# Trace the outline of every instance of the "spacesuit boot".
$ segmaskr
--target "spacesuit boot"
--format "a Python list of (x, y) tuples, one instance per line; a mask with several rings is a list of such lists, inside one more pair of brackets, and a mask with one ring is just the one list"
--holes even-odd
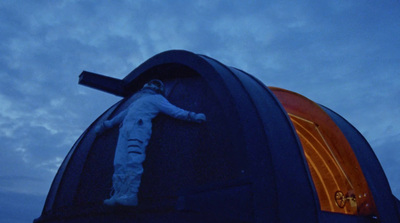
[(138, 189), (140, 184), (141, 174), (131, 174), (133, 173), (126, 175), (126, 180), (123, 186), (122, 187), (121, 195), (120, 196), (116, 198), (116, 203), (120, 205), (129, 206), (137, 206), (138, 204), (138, 195), (137, 197)]
[(104, 204), (109, 206), (113, 206), (117, 204), (117, 200), (122, 194), (122, 188), (126, 179), (126, 175), (118, 174), (114, 174), (112, 178), (113, 188), (111, 197), (108, 199), (104, 200)]
[(118, 198), (116, 203), (120, 205), (127, 206), (137, 206), (138, 204), (138, 200), (137, 193), (133, 193), (135, 194), (124, 195)]

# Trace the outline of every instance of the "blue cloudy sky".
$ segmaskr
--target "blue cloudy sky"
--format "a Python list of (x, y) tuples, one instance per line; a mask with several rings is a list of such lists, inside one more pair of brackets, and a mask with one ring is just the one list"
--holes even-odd
[(60, 164), (73, 144), (88, 125), (120, 98), (78, 85), (78, 76), (84, 69), (118, 78), (122, 78), (147, 59), (161, 52), (172, 49), (183, 49), (212, 57), (227, 65), (239, 68), (253, 75), (269, 86), (276, 86), (297, 92), (336, 111), (353, 124), (365, 137), (373, 148), (384, 169), (396, 196), (400, 197), (400, 59), (400, 0), (365, 0), (299, 1), (215, 0), (170, 1), (160, 0), (108, 1), (104, 0), (73, 0), (43, 1), (1, 0), (0, 5), (0, 206), (0, 222), (28, 222), (39, 216), (52, 180)]

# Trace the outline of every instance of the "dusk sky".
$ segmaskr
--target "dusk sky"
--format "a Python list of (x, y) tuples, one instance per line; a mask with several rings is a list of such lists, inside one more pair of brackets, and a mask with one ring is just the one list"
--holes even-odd
[(400, 198), (400, 0), (369, 1), (365, 0), (350, 1), (346, 0), (319, 1), (211, 0), (172, 1), (154, 0), (111, 1), (101, 0), (71, 0), (45, 1), (1, 0), (0, 5), (0, 217), (0, 222), (14, 223), (29, 222), (40, 216), (48, 190), (59, 166), (74, 143), (87, 127), (110, 106), (119, 101), (119, 97), (78, 85), (78, 75), (85, 70), (121, 79), (147, 59), (166, 50), (181, 49), (211, 57), (227, 65), (246, 71), (262, 81), (265, 85), (283, 88), (299, 93), (337, 112), (357, 128), (368, 141), (379, 159), (395, 195)]

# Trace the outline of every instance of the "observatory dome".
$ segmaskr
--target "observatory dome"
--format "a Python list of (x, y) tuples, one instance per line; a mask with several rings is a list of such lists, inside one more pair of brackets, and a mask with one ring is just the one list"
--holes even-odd
[[(180, 50), (174, 50), (161, 53), (147, 60), (121, 80), (85, 71), (80, 76), (80, 84), (120, 96), (122, 99), (102, 114), (86, 130), (71, 148), (54, 179), (41, 215), (35, 222), (227, 222), (400, 222), (398, 201), (392, 194), (389, 184), (378, 160), (364, 137), (345, 119), (330, 109), (294, 92), (274, 87), (268, 87), (253, 76), (241, 70), (227, 66), (212, 58)], [(103, 205), (103, 200), (109, 196), (113, 171), (113, 159), (118, 136), (118, 127), (110, 129), (101, 135), (96, 135), (94, 128), (101, 123), (116, 116), (133, 102), (132, 95), (148, 81), (156, 78), (164, 82), (167, 99), (172, 103), (187, 110), (205, 113), (208, 121), (200, 125), (177, 120), (161, 114), (153, 122), (153, 133), (146, 151), (142, 181), (139, 192), (139, 205), (135, 207), (108, 207)]]

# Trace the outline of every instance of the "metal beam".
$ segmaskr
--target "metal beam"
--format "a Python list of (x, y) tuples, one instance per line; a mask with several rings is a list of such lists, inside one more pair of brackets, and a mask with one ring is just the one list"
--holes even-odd
[(122, 80), (98, 74), (92, 72), (84, 71), (79, 75), (79, 84), (93, 88), (99, 90), (119, 96), (124, 96), (124, 81)]

